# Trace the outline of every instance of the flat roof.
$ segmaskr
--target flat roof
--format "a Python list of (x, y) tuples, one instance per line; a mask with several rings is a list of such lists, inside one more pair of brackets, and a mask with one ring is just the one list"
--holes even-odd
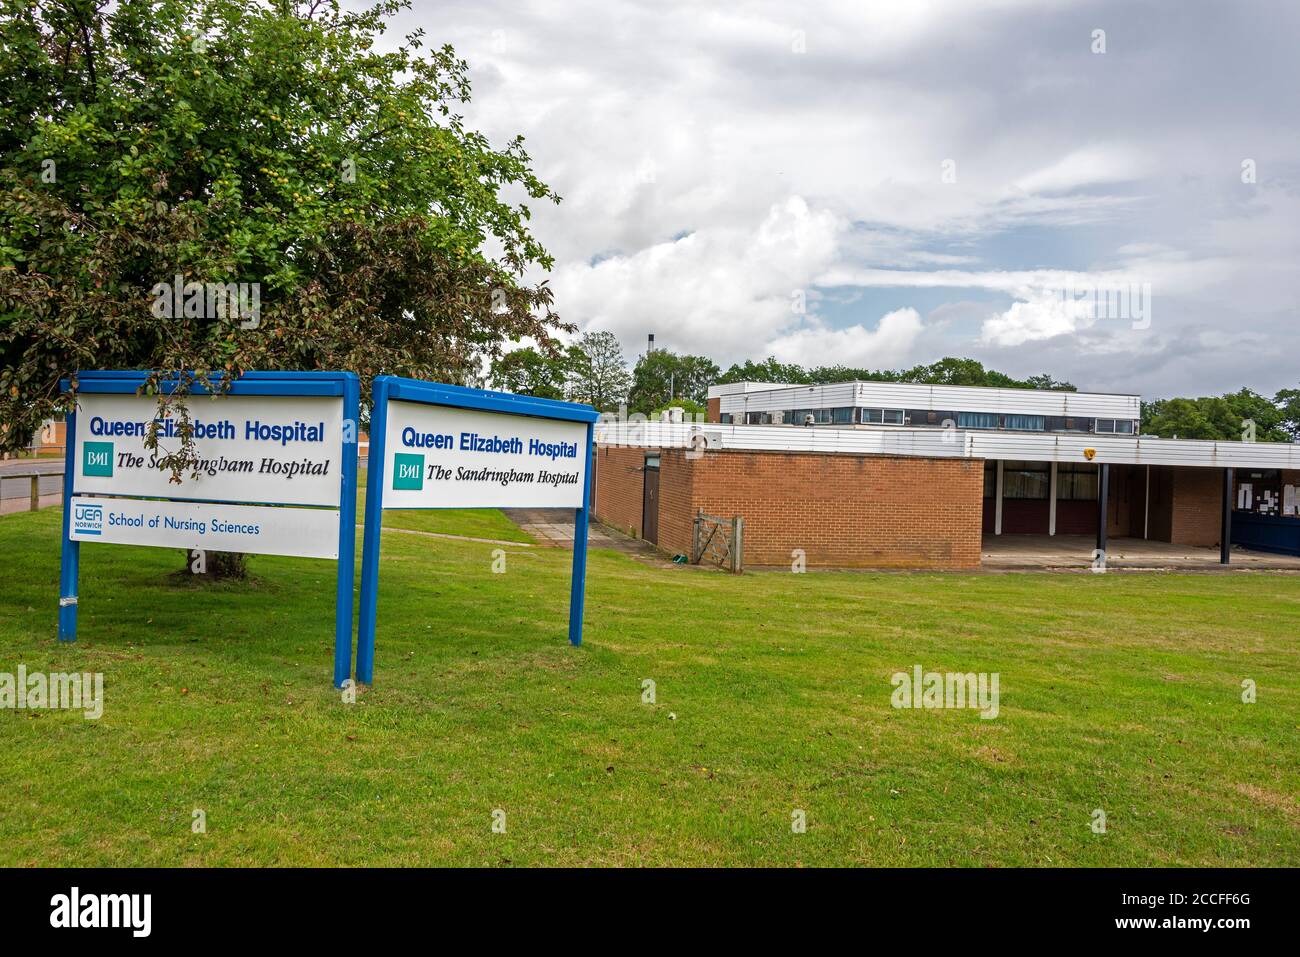
[(1107, 435), (894, 427), (864, 428), (723, 425), (711, 423), (613, 422), (605, 420), (594, 426), (597, 444), (646, 448), (696, 448), (697, 433), (704, 433), (708, 449), (748, 451), (899, 455), (920, 457), (1179, 466), (1226, 468), (1300, 469), (1300, 443), (1249, 442), (1170, 439), (1149, 436)]

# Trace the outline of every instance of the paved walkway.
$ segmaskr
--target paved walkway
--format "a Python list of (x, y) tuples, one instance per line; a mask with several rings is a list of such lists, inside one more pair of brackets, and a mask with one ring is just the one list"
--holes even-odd
[[(575, 529), (572, 509), (502, 509), (503, 513), (524, 531), (536, 538), (541, 546), (572, 548)], [(602, 548), (616, 550), (629, 554), (664, 561), (668, 561), (655, 547), (639, 539), (631, 538), (608, 530), (592, 519), (588, 528), (588, 548)]]
[[(1219, 548), (1202, 548), (1134, 538), (1111, 538), (1108, 543), (1106, 564), (1108, 568), (1228, 571), (1235, 569), (1279, 569), (1300, 571), (1300, 557), (1273, 554), (1232, 547), (1230, 565), (1226, 568), (1220, 564)], [(982, 546), (982, 567), (989, 569), (1044, 569), (1087, 568), (1091, 566), (1095, 540), (1092, 536), (1060, 535), (985, 535)]]

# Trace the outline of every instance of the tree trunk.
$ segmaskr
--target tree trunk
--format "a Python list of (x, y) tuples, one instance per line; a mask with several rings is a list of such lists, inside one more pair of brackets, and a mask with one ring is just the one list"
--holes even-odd
[(227, 579), (243, 579), (247, 577), (247, 554), (226, 552), (191, 550), (186, 553), (185, 572), (210, 580)]

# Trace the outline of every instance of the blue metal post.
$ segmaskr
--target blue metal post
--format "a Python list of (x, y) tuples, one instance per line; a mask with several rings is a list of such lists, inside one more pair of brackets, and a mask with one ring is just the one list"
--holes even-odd
[(339, 523), (339, 551), (336, 569), (336, 628), (334, 674), (334, 686), (339, 688), (351, 677), (352, 659), (352, 636), (355, 571), (355, 541), (358, 437), (359, 433), (359, 379), (350, 375), (344, 382), (343, 408), (344, 416)]
[(367, 492), (363, 541), (362, 569), (356, 663), (356, 679), (359, 684), (372, 684), (376, 625), (378, 576), (383, 513), (382, 504), (386, 458), (385, 442), (387, 410), (389, 391), (389, 376), (376, 376), (373, 383), (369, 438)]
[(63, 502), (58, 639), (69, 642), (76, 641), (79, 564), (79, 542), (70, 538), (72, 515), (72, 492), (75, 476), (76, 454), (76, 415), (75, 410), (68, 413), (65, 428), (65, 473), (63, 479)]
[(571, 588), (569, 630), (569, 640), (573, 646), (581, 646), (583, 621), (588, 539), (589, 512), (593, 466), (592, 457), (593, 423), (587, 422), (586, 430), (584, 484), (582, 506), (575, 511), (575, 526)]

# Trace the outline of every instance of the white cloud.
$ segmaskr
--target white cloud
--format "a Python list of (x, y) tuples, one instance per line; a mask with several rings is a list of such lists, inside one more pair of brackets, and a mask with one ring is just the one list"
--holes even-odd
[(864, 368), (883, 369), (907, 363), (923, 330), (922, 320), (916, 309), (908, 307), (890, 312), (883, 316), (874, 330), (859, 323), (846, 328), (834, 329), (815, 324), (780, 335), (769, 343), (762, 355), (773, 355), (780, 361), (797, 363), (805, 366), (842, 365)]
[[(1300, 242), (1300, 94), (1291, 39), (1300, 27), (1300, 7), (1274, 4), (1267, 18), (1242, 18), (1231, 5), (1023, 0), (816, 0), (797, 6), (776, 0), (712, 7), (687, 0), (574, 0), (564, 5), (475, 0), (418, 1), (387, 39), (421, 25), (432, 43), (452, 42), (470, 64), (476, 94), (465, 115), (497, 145), (522, 132), (540, 176), (565, 197), (559, 208), (531, 204), (536, 235), (555, 257), (556, 310), (584, 328), (609, 328), (637, 352), (650, 330), (664, 346), (712, 355), (720, 364), (781, 349), (819, 364), (876, 335), (879, 354), (895, 341), (870, 324), (888, 308), (872, 290), (915, 289), (906, 302), (927, 317), (916, 360), (966, 353), (1019, 375), (1047, 370), (1082, 385), (1133, 386), (1104, 377), (1127, 374), (1166, 392), (1239, 387), (1244, 372), (1259, 389), (1294, 384)], [(1151, 282), (1156, 306), (1153, 328), (1123, 335), (1052, 306), (1047, 293), (1071, 284)], [(976, 289), (985, 321), (935, 322), (934, 313), (966, 298)], [(1087, 356), (1102, 338), (1117, 357), (1102, 368)], [(1110, 52), (1091, 54), (1091, 30), (1106, 25)], [(1259, 184), (1239, 182), (1244, 158), (1257, 160)], [(809, 315), (791, 313), (794, 289), (808, 290)], [(1271, 338), (1277, 347), (1262, 354), (1238, 330)], [(847, 286), (862, 294), (820, 298), (817, 289)], [(957, 182), (941, 182), (941, 163), (954, 160)], [(791, 49), (795, 30), (803, 31), (806, 53)], [(1227, 345), (1208, 347), (1212, 330), (1223, 332)]]
[(1135, 148), (1123, 144), (1089, 145), (1071, 152), (1047, 167), (1032, 172), (1016, 181), (1015, 188), (1026, 193), (1056, 193), (1069, 191), (1085, 186), (1128, 182), (1140, 179), (1151, 171), (1152, 163)]
[(814, 210), (799, 196), (772, 205), (762, 219), (748, 227), (718, 227), (701, 229), (679, 239), (657, 243), (632, 254), (611, 256), (594, 263), (569, 264), (558, 269), (553, 280), (557, 302), (584, 327), (612, 330), (627, 347), (637, 348), (652, 331), (659, 346), (681, 351), (704, 352), (723, 363), (763, 353), (768, 342), (804, 318), (796, 309), (796, 295), (809, 296), (812, 280), (832, 262), (845, 222), (827, 210)]

